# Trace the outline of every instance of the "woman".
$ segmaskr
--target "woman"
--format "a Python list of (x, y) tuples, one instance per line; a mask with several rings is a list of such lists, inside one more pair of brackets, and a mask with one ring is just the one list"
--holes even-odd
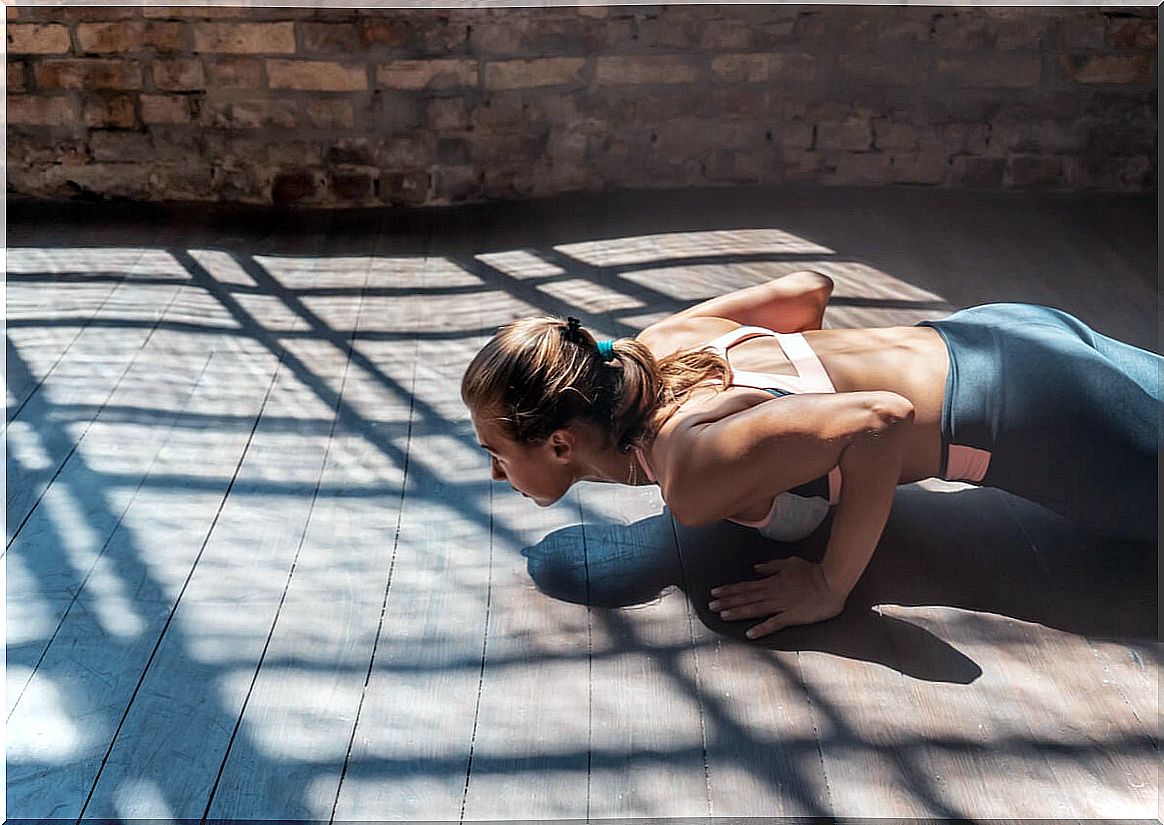
[(599, 343), (574, 319), (534, 318), (506, 326), (477, 354), (465, 373), (461, 391), (480, 441), (492, 457), (492, 474), (543, 507), (554, 503), (578, 480), (658, 485), (676, 520), (691, 527), (728, 519), (758, 527), (773, 538), (797, 538), (818, 525), (831, 503), (836, 511), (822, 563), (792, 557), (760, 566), (767, 578), (714, 589), (711, 607), (726, 620), (766, 618), (747, 632), (750, 638), (836, 616), (866, 567), (886, 522), (897, 485), (931, 477), (995, 486), (1038, 502), (1103, 535), (1155, 542), (1161, 357), (1095, 333), (1072, 316), (1054, 309), (1017, 304), (986, 305), (911, 327), (821, 330), (821, 319), (834, 284), (819, 272), (803, 271), (699, 304), (644, 330), (635, 338)]

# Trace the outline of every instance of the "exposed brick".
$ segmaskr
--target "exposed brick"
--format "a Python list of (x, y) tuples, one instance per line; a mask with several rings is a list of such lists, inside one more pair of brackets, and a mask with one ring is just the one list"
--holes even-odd
[(374, 171), (364, 170), (338, 170), (330, 173), (328, 190), (338, 198), (345, 201), (364, 202), (373, 197), (373, 188), (376, 175)]
[(6, 29), (7, 50), (9, 54), (63, 54), (70, 52), (70, 39), (67, 27), (59, 24), (16, 24), (8, 23)]
[(77, 38), (81, 51), (91, 53), (123, 53), (151, 49), (161, 52), (173, 52), (185, 50), (185, 29), (184, 24), (134, 21), (82, 23), (77, 26)]
[(784, 83), (812, 83), (816, 78), (816, 62), (814, 56), (801, 54), (781, 54), (762, 53), (758, 54), (740, 54), (726, 55), (714, 58), (711, 63), (712, 72), (716, 79), (732, 82), (743, 82), (748, 83), (778, 81)]
[(471, 167), (436, 167), (433, 173), (433, 196), (437, 202), (451, 203), (473, 199), (481, 196), (481, 184), (478, 179), (478, 171)]
[(266, 61), (266, 66), (269, 88), (340, 92), (361, 91), (367, 89), (367, 69), (363, 63), (348, 64), (326, 61), (303, 61), (272, 59)]
[(152, 95), (142, 94), (140, 100), (142, 117), (142, 121), (147, 124), (172, 124), (187, 123), (191, 121), (190, 99), (186, 96), (164, 95)]
[(224, 89), (258, 89), (265, 85), (262, 62), (255, 58), (212, 58), (204, 60), (205, 72), (210, 87)]
[(692, 25), (682, 6), (667, 6), (662, 14), (655, 16), (648, 16), (637, 22), (638, 39), (641, 46), (648, 48), (681, 50), (690, 48), (698, 42), (697, 27)]
[(1128, 56), (1108, 55), (1082, 56), (1060, 55), (1060, 64), (1068, 75), (1080, 83), (1089, 84), (1126, 84), (1151, 82), (1154, 76), (1152, 70), (1152, 57), (1145, 55)]
[(206, 101), (201, 108), (199, 119), (200, 125), (216, 128), (262, 128), (266, 127), (293, 128), (298, 124), (293, 101), (264, 99), (236, 101)]
[(603, 6), (596, 6), (582, 5), (577, 8), (577, 13), (580, 17), (600, 19), (605, 18), (609, 16), (610, 8)]
[(913, 153), (905, 154), (894, 154), (891, 158), (889, 173), (890, 179), (899, 183), (933, 185), (947, 183), (954, 172), (950, 160), (925, 154)]
[[(357, 26), (357, 36), (362, 47), (376, 46), (399, 47), (406, 45), (415, 34), (415, 26), (406, 20), (386, 19), (370, 19), (366, 18), (358, 21)], [(451, 42), (446, 45), (456, 45)], [(459, 37), (464, 38), (463, 32)]]
[(145, 6), (142, 12), (146, 18), (181, 19), (244, 19), (254, 13), (254, 9), (245, 7), (213, 6)]
[(72, 99), (61, 97), (47, 97), (19, 95), (10, 95), (7, 99), (7, 121), (9, 125), (63, 126), (75, 124), (78, 120), (76, 106)]
[(698, 77), (698, 70), (695, 64), (689, 59), (677, 56), (607, 56), (597, 58), (596, 81), (601, 84), (673, 84), (694, 82)]
[(842, 74), (848, 78), (855, 84), (879, 84), (893, 86), (916, 86), (920, 70), (917, 54), (906, 52), (901, 54), (879, 55), (857, 53), (851, 54), (843, 54), (838, 57), (838, 66)]
[(136, 116), (133, 97), (126, 95), (116, 94), (103, 96), (95, 95), (89, 97), (85, 102), (83, 116), (86, 126), (93, 127), (131, 128), (136, 125)]
[(271, 199), (275, 205), (287, 205), (309, 198), (315, 194), (317, 186), (315, 176), (312, 172), (304, 170), (279, 173), (274, 179), (271, 190)]
[(936, 61), (935, 68), (938, 73), (951, 78), (961, 88), (1029, 88), (1039, 85), (1042, 69), (1042, 60), (1039, 54), (997, 52), (982, 54), (976, 57), (939, 57)]
[(1058, 22), (1054, 40), (1058, 46), (1068, 49), (1090, 50), (1103, 48), (1105, 44), (1106, 30), (1104, 19), (1095, 9), (1073, 9), (1067, 12), (1068, 16)]
[(476, 87), (478, 80), (478, 62), (474, 60), (397, 60), (379, 67), (376, 75), (378, 86), (403, 90), (414, 90), (429, 89), (436, 90), (463, 87)]
[(701, 33), (699, 46), (703, 49), (713, 50), (724, 49), (745, 49), (751, 44), (752, 34), (752, 28), (742, 22), (733, 20), (713, 20), (706, 23)]
[(76, 166), (47, 166), (44, 175), (45, 184), (51, 191), (74, 196), (85, 196), (93, 198), (108, 198), (113, 197), (137, 199), (147, 199), (151, 196), (150, 171), (149, 166), (126, 163), (96, 163)]
[(427, 127), (436, 131), (458, 131), (469, 128), (473, 114), (469, 105), (469, 100), (462, 98), (438, 98), (428, 101), (425, 107), (425, 122)]
[(121, 132), (93, 131), (89, 138), (94, 160), (101, 161), (131, 162), (142, 164), (153, 155), (153, 145), (150, 135), (133, 132)]
[(349, 165), (370, 166), (375, 164), (376, 151), (370, 140), (366, 138), (344, 138), (328, 146), (326, 156), (328, 165)]
[(918, 147), (918, 129), (915, 125), (895, 122), (885, 119), (876, 119), (872, 122), (874, 137), (874, 146), (881, 150), (912, 150)]
[(997, 121), (992, 125), (991, 136), (991, 146), (1001, 151), (1025, 153), (1049, 153), (1075, 151), (1080, 149), (1086, 140), (1085, 131), (1086, 123), (1075, 119), (1067, 124), (1054, 121), (1023, 121)]
[(317, 143), (304, 141), (269, 142), (260, 140), (261, 145), (246, 152), (243, 156), (252, 157), (260, 157), (265, 153), (270, 162), (282, 166), (309, 166), (318, 165), (323, 162), (323, 153), (321, 148)]
[(392, 170), (383, 170), (380, 175), (380, 199), (383, 203), (391, 205), (417, 205), (427, 202), (429, 198), (430, 173), (420, 169), (400, 171)]
[(306, 124), (315, 128), (330, 129), (346, 129), (354, 127), (354, 115), (352, 103), (348, 100), (324, 99), (314, 99), (306, 101), (303, 105), (303, 114)]
[(8, 94), (23, 92), (25, 91), (25, 63), (21, 61), (12, 61), (7, 63), (7, 90)]
[(119, 89), (132, 90), (141, 88), (141, 66), (137, 61), (113, 59), (83, 59), (57, 60), (43, 60), (35, 66), (35, 75), (38, 89)]
[(165, 91), (190, 91), (206, 89), (206, 83), (202, 64), (198, 59), (181, 58), (169, 60), (155, 59), (151, 64), (151, 69), (154, 87), (158, 90)]
[(995, 41), (999, 24), (972, 9), (962, 12), (945, 9), (933, 15), (932, 29), (934, 41), (942, 44), (943, 48), (960, 49), (978, 49), (991, 50), (995, 48)]
[(14, 21), (20, 19), (20, 9), (16, 7), (6, 5), (6, 21)]
[(1140, 48), (1145, 49), (1156, 49), (1158, 45), (1158, 26), (1156, 20), (1146, 19), (1113, 21), (1110, 38), (1112, 44), (1115, 48), (1126, 49)]
[(300, 51), (310, 53), (330, 53), (339, 52), (349, 54), (359, 52), (367, 45), (361, 40), (356, 23), (346, 23), (302, 22), (298, 27)]
[(872, 134), (870, 122), (866, 119), (855, 117), (851, 117), (840, 121), (818, 123), (816, 127), (816, 148), (820, 150), (838, 150), (861, 151), (870, 149), (872, 145)]
[[(140, 18), (142, 14), (142, 7), (105, 5), (99, 6), (70, 6), (58, 5), (52, 12), (53, 17), (68, 22), (97, 22), (119, 20), (126, 20)], [(35, 12), (30, 8), (30, 14)]]
[(377, 163), (382, 167), (395, 169), (412, 168), (418, 168), (424, 166), (431, 156), (431, 150), (422, 139), (415, 137), (407, 137), (388, 140), (379, 145), (377, 151)]
[(1006, 158), (1000, 158), (965, 156), (954, 157), (953, 166), (953, 178), (959, 185), (971, 188), (1001, 188), (1006, 168)]
[(1059, 185), (1063, 182), (1063, 166), (1061, 160), (1055, 157), (1033, 156), (1012, 156), (1009, 162), (1011, 182), (1017, 187), (1053, 187)]
[(579, 81), (586, 62), (583, 58), (547, 58), (543, 59), (490, 62), (485, 64), (484, 83), (486, 90), (505, 90), (569, 84)]
[(200, 23), (194, 25), (194, 49), (199, 52), (248, 54), (292, 54), (296, 48), (293, 22), (277, 22), (273, 23)]

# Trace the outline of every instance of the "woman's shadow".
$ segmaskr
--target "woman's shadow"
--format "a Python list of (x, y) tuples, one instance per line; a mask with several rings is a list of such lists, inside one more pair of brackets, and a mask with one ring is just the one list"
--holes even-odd
[(806, 539), (793, 543), (775, 543), (752, 530), (727, 523), (696, 529), (679, 527), (667, 512), (629, 524), (591, 523), (560, 529), (524, 551), (530, 576), (542, 592), (561, 600), (609, 608), (647, 603), (672, 587), (683, 589), (701, 621), (712, 631), (747, 643), (780, 650), (814, 650), (884, 665), (921, 680), (968, 684), (981, 675), (981, 668), (953, 646), (918, 624), (890, 615), (874, 606), (940, 606), (1010, 617), (1091, 638), (1144, 639), (1156, 637), (1156, 547), (1085, 540), (1064, 521), (1035, 506), (993, 490), (975, 489), (940, 494), (911, 487), (900, 489), (891, 518), (874, 557), (839, 617), (818, 625), (789, 628), (756, 642), (745, 640), (744, 631), (757, 621), (725, 622), (707, 608), (711, 587), (757, 577), (754, 564), (792, 554), (818, 560), (825, 550), (831, 518)]

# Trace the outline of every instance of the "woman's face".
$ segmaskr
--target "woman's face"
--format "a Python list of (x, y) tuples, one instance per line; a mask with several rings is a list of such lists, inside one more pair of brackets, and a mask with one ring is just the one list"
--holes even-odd
[(570, 471), (570, 448), (564, 449), (562, 430), (555, 433), (545, 442), (535, 445), (524, 444), (508, 439), (490, 419), (482, 418), (473, 413), (472, 420), (480, 445), (488, 451), (491, 458), (492, 478), (497, 481), (507, 481), (513, 489), (545, 508), (557, 501), (568, 491), (574, 480)]

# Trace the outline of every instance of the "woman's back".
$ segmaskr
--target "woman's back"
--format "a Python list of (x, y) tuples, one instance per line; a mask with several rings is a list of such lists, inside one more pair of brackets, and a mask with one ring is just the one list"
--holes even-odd
[[(928, 327), (892, 327), (882, 328), (811, 330), (802, 334), (819, 359), (837, 392), (888, 390), (907, 398), (915, 406), (915, 419), (908, 438), (902, 481), (936, 476), (940, 465), (941, 443), (940, 425), (948, 361), (947, 349), (936, 331)], [(638, 337), (659, 359), (676, 351), (702, 348), (712, 340), (742, 326), (727, 319), (710, 316), (672, 318), (644, 330)], [(797, 376), (797, 369), (774, 336), (759, 336), (736, 343), (727, 354), (733, 371), (768, 373), (774, 377), (773, 386), (779, 386), (780, 376)], [(734, 387), (729, 392), (752, 395), (756, 403), (780, 401), (766, 393)]]

